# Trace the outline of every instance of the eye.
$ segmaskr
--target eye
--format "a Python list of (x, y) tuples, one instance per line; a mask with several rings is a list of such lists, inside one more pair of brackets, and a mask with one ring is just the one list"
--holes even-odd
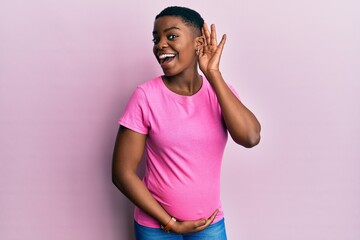
[(154, 44), (160, 43), (159, 42), (159, 38), (158, 37), (154, 37), (152, 40)]
[(169, 40), (173, 40), (178, 37), (176, 36), (178, 35), (173, 34), (169, 35), (168, 38)]

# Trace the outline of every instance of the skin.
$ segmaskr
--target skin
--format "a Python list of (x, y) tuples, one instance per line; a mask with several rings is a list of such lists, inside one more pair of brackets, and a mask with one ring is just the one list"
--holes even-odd
[[(226, 84), (219, 69), (220, 59), (226, 40), (226, 35), (222, 36), (220, 43), (217, 42), (215, 25), (211, 25), (211, 30), (205, 23), (201, 32), (183, 22), (180, 17), (167, 16), (158, 18), (155, 22), (153, 31), (154, 41), (153, 53), (159, 62), (158, 55), (162, 53), (176, 53), (175, 57), (169, 64), (162, 66), (164, 74), (162, 78), (167, 87), (178, 94), (192, 96), (202, 87), (202, 79), (198, 71), (198, 66), (216, 93), (223, 115), (226, 126), (233, 140), (240, 145), (249, 148), (258, 144), (260, 140), (260, 125), (255, 116), (239, 101)], [(113, 182), (125, 196), (141, 209), (154, 218), (158, 220), (160, 225), (167, 225), (171, 217), (152, 196), (137, 174), (137, 169), (144, 151), (146, 139), (146, 135), (138, 133), (124, 127), (120, 127), (115, 144), (113, 159)], [(178, 221), (172, 226), (171, 231), (183, 234), (200, 231), (209, 226), (214, 220), (218, 211), (214, 208), (214, 213), (207, 218), (191, 221)]]

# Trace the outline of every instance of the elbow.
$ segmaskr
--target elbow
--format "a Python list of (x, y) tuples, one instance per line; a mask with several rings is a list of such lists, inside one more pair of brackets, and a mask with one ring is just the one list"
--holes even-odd
[(247, 136), (247, 141), (244, 147), (249, 148), (251, 148), (259, 144), (261, 139), (261, 133), (260, 135), (261, 130), (261, 126), (259, 123), (257, 126), (252, 129), (253, 130), (249, 132)]
[(261, 138), (260, 133), (258, 134), (254, 134), (253, 136), (249, 137), (249, 138), (246, 145), (243, 147), (250, 148), (254, 147), (259, 144)]
[(134, 181), (134, 177), (137, 177), (136, 173), (134, 173), (131, 171), (114, 171), (114, 169), (113, 168), (112, 175), (112, 183), (124, 194), (125, 194), (130, 184), (130, 183)]
[(120, 183), (118, 176), (114, 173), (112, 173), (112, 182), (116, 187), (120, 189), (121, 184)]
[(236, 143), (246, 148), (250, 148), (254, 147), (259, 144), (259, 143), (261, 139), (260, 131), (259, 131), (249, 134), (244, 138), (245, 137), (233, 138), (233, 139)]
[(121, 193), (125, 194), (125, 189), (126, 189), (125, 185), (126, 185), (123, 180), (122, 178), (118, 177), (113, 175), (112, 178), (112, 182)]
[(117, 186), (119, 182), (119, 180), (117, 176), (113, 173), (112, 176), (112, 183)]
[(123, 191), (123, 177), (122, 179), (121, 174), (113, 170), (112, 175), (112, 182), (122, 193)]

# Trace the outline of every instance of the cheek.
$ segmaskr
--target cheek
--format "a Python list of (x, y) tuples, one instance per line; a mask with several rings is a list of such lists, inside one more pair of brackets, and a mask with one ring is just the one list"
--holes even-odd
[(187, 57), (187, 58), (194, 55), (195, 51), (195, 49), (193, 45), (194, 44), (188, 43), (186, 44), (181, 46), (181, 51), (179, 47), (180, 53), (183, 53), (181, 54)]
[(189, 59), (193, 59), (195, 55), (195, 49), (192, 48), (192, 46), (188, 46), (187, 49), (186, 47), (182, 53), (183, 57), (189, 60)]

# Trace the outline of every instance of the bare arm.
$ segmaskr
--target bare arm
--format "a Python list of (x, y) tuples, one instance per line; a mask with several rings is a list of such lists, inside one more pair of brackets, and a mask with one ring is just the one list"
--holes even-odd
[(249, 148), (254, 146), (258, 144), (260, 140), (260, 131), (261, 129), (260, 124), (253, 113), (243, 105), (230, 89), (223, 79), (220, 72), (214, 72), (210, 75), (206, 76), (208, 80), (212, 82), (213, 89), (216, 93), (219, 103), (221, 107), (223, 118), (230, 134), (233, 140), (237, 143), (245, 147)]
[(156, 219), (162, 224), (166, 224), (170, 217), (160, 205), (152, 196), (139, 177), (136, 172), (139, 164), (141, 160), (144, 149), (146, 139), (146, 135), (140, 134), (124, 127), (120, 127), (116, 141), (114, 151), (113, 159), (112, 176), (113, 182), (119, 190), (137, 206)]
[(235, 142), (245, 147), (252, 147), (258, 144), (260, 140), (260, 134), (261, 128), (260, 124), (252, 112), (243, 105), (230, 89), (224, 80), (219, 69), (219, 65), (222, 51), (226, 41), (226, 35), (223, 35), (221, 42), (217, 44), (215, 25), (211, 25), (211, 34), (206, 24), (204, 24), (203, 30), (204, 44), (203, 48), (200, 50), (199, 63), (200, 68), (212, 86), (217, 96), (222, 112), (225, 123), (232, 138)]
[[(144, 151), (146, 139), (146, 135), (138, 133), (124, 127), (120, 127), (117, 137), (115, 145), (113, 157), (112, 176), (113, 182), (120, 191), (141, 209), (154, 218), (162, 225), (164, 226), (170, 221), (171, 217), (154, 198), (138, 176), (136, 172)], [(172, 231), (179, 233), (185, 233), (194, 232), (202, 230), (211, 224), (215, 217), (217, 212), (217, 211), (207, 219), (203, 219), (195, 221), (177, 222), (172, 226)]]

